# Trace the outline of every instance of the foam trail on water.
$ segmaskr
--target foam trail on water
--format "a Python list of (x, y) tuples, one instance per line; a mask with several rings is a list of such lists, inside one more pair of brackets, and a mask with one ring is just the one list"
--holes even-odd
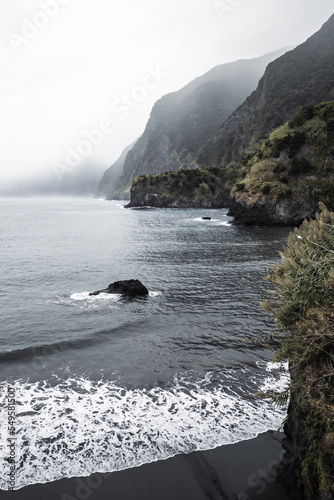
[[(204, 374), (188, 373), (183, 376), (175, 376), (173, 383), (163, 388), (157, 387), (150, 389), (127, 389), (114, 382), (103, 380), (96, 382), (83, 378), (56, 379), (57, 384), (52, 386), (46, 382), (31, 383), (19, 381), (15, 382), (16, 396), (16, 489), (29, 484), (49, 482), (65, 477), (86, 476), (94, 472), (108, 472), (125, 469), (191, 451), (208, 449), (250, 438), (271, 428), (278, 428), (285, 416), (285, 410), (275, 408), (269, 401), (253, 399), (252, 394), (261, 388), (258, 378), (251, 374), (246, 378), (248, 386), (240, 386), (234, 391), (239, 374), (230, 371), (224, 374), (210, 373)], [(2, 472), (8, 470), (7, 428), (3, 425), (0, 431), (0, 464)], [(1, 383), (0, 390), (1, 421), (5, 423), (7, 416), (7, 384)], [(276, 384), (275, 376), (267, 373), (265, 384)], [(1, 474), (0, 489), (7, 489), (6, 474)]]
[(204, 223), (213, 222), (217, 222), (221, 221), (219, 219), (211, 218), (210, 220), (206, 219), (203, 219), (203, 217), (198, 217), (191, 220), (195, 221), (199, 221)]
[(74, 301), (82, 301), (87, 300), (92, 302), (98, 300), (109, 300), (116, 301), (120, 299), (122, 295), (118, 294), (113, 294), (105, 293), (101, 292), (99, 295), (95, 295), (89, 296), (90, 292), (77, 292), (79, 293), (75, 293), (71, 294), (70, 299)]

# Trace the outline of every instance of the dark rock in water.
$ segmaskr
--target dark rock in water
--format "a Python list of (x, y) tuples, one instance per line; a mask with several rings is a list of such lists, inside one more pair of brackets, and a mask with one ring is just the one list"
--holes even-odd
[(211, 220), (211, 217), (202, 217), (202, 220)]
[(131, 280), (127, 280), (119, 281), (113, 283), (108, 286), (108, 288), (93, 292), (89, 294), (90, 296), (95, 295), (99, 295), (100, 293), (121, 294), (131, 297), (138, 296), (144, 296), (149, 294), (148, 289), (138, 280)]

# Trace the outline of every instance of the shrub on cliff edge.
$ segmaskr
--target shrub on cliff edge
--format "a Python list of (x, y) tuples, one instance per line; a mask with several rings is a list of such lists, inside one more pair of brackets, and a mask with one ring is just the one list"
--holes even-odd
[[(301, 471), (307, 498), (314, 499), (322, 495), (327, 498), (334, 498), (334, 214), (321, 205), (322, 212), (316, 215), (316, 220), (306, 221), (290, 235), (286, 246), (281, 254), (282, 261), (275, 266), (266, 278), (276, 286), (276, 290), (269, 292), (269, 298), (261, 305), (273, 315), (277, 324), (283, 332), (283, 341), (275, 359), (279, 360), (288, 359), (290, 368), (293, 408), (302, 424), (305, 439), (308, 444), (306, 452), (302, 459)], [(280, 395), (275, 395), (279, 402)], [(285, 392), (280, 397), (285, 398)]]

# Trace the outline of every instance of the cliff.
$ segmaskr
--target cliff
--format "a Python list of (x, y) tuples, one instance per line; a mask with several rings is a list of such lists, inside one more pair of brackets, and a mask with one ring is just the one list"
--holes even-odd
[(316, 220), (306, 221), (290, 235), (286, 246), (281, 254), (282, 261), (274, 266), (267, 278), (277, 288), (270, 292), (266, 301), (261, 305), (272, 314), (281, 332), (277, 339), (281, 345), (276, 357), (277, 361), (288, 360), (291, 377), (290, 387), (282, 393), (272, 395), (278, 404), (284, 404), (290, 394), (290, 401), (287, 418), (284, 428), (286, 436), (283, 444), (286, 452), (283, 462), (283, 472), (282, 481), (289, 486), (295, 500), (325, 500), (334, 498), (334, 323), (333, 307), (334, 303), (333, 286), (334, 224), (334, 213), (328, 211), (324, 205), (320, 204), (321, 213), (316, 215)]
[(306, 200), (302, 197), (281, 199), (270, 197), (272, 196), (258, 195), (251, 195), (244, 193), (237, 193), (233, 199), (228, 214), (230, 216), (234, 216), (233, 224), (237, 225), (278, 226), (294, 226), (298, 225), (306, 218), (314, 217), (316, 210), (316, 204), (310, 200)]
[[(231, 203), (232, 199), (230, 195), (231, 187), (228, 183), (226, 172), (221, 169), (215, 168), (183, 170), (176, 172), (171, 171), (158, 175), (150, 175), (138, 176), (135, 180), (131, 188), (131, 201), (125, 208), (148, 206), (163, 208), (216, 208), (229, 207)], [(233, 178), (232, 169), (227, 177)]]
[(197, 152), (219, 129), (221, 125), (228, 117), (256, 87), (268, 63), (288, 50), (284, 49), (252, 60), (242, 60), (218, 66), (194, 80), (180, 90), (165, 96), (155, 103), (143, 135), (129, 151), (123, 164), (121, 175), (107, 184), (103, 180), (104, 190), (108, 199), (119, 196), (119, 193), (127, 192), (136, 176), (142, 174), (156, 174), (179, 169), (186, 165), (189, 169), (197, 166)]
[(121, 177), (125, 161), (128, 153), (136, 143), (138, 139), (130, 145), (125, 148), (120, 156), (115, 163), (110, 166), (104, 173), (102, 178), (99, 183), (97, 191), (97, 197), (104, 197), (108, 200), (109, 199), (129, 199), (129, 191), (126, 192), (121, 190), (117, 191), (115, 187)]
[(301, 108), (294, 118), (281, 127), (274, 131), (258, 150), (256, 155), (242, 167), (241, 174), (232, 191), (234, 197), (229, 214), (235, 217), (234, 223), (245, 225), (300, 225), (305, 218), (314, 218), (319, 202), (325, 203), (330, 209), (334, 209), (334, 101)]
[(322, 103), (301, 108), (294, 118), (273, 132), (269, 137), (258, 149), (256, 154), (243, 165), (239, 163), (232, 163), (225, 168), (211, 167), (200, 169), (184, 170), (152, 176), (138, 176), (132, 185), (130, 206), (148, 206), (182, 208), (186, 207), (215, 208), (230, 207), (229, 215), (234, 216), (234, 223), (245, 225), (299, 225), (306, 218), (314, 218), (319, 202), (324, 202), (330, 208), (334, 208), (334, 101), (327, 103)]
[[(232, 114), (224, 123), (218, 132), (199, 151), (195, 158), (192, 153), (184, 158), (183, 171), (198, 165), (212, 173), (215, 167), (220, 172), (217, 179), (210, 178), (211, 196), (204, 196), (205, 185), (201, 188), (203, 203), (208, 206), (216, 206), (215, 198), (220, 191), (224, 193), (221, 206), (229, 206), (236, 224), (285, 225), (298, 225), (306, 218), (314, 217), (319, 201), (325, 202), (330, 209), (334, 207), (333, 129), (334, 65), (334, 14), (318, 32), (297, 48), (286, 53), (269, 64), (256, 90)], [(188, 188), (184, 173), (179, 172), (179, 184), (174, 178), (173, 187), (164, 186), (161, 192), (167, 192), (172, 198), (160, 200), (159, 179), (154, 179), (154, 191), (157, 196), (151, 196), (146, 185), (145, 198), (147, 203), (171, 206), (185, 206), (188, 199), (190, 206), (194, 206), (195, 191), (191, 196), (184, 196)], [(166, 160), (172, 148), (170, 140), (166, 134), (158, 147), (157, 165), (167, 170), (168, 165), (161, 156), (163, 150)], [(141, 203), (138, 181), (131, 190), (131, 206)], [(143, 173), (158, 173), (158, 168), (152, 172), (148, 168), (155, 165), (152, 156), (150, 164), (141, 163)], [(177, 170), (181, 163), (173, 154), (169, 158), (174, 161), (170, 170)], [(226, 197), (226, 191), (232, 187), (231, 197)], [(135, 153), (134, 147), (128, 156)], [(184, 144), (184, 136), (179, 145)], [(154, 120), (148, 124), (154, 126)], [(320, 102), (318, 107), (313, 105)]]
[(286, 122), (295, 114), (299, 107), (314, 103), (330, 101), (334, 98), (334, 14), (323, 26), (319, 31), (302, 44), (293, 50), (288, 52), (269, 64), (257, 88), (246, 100), (242, 105), (237, 108), (223, 125), (217, 134), (207, 143), (196, 159), (200, 165), (226, 165), (232, 161), (238, 161), (242, 156), (254, 153), (259, 142), (265, 138), (269, 132)]

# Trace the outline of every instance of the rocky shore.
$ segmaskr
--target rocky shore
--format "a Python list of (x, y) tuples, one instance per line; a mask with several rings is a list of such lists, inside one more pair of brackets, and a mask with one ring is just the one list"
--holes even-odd
[(301, 224), (304, 219), (309, 219), (314, 217), (317, 210), (317, 204), (308, 199), (302, 198), (275, 198), (264, 195), (252, 195), (248, 193), (236, 193), (231, 205), (228, 215), (234, 217), (233, 224), (237, 225), (278, 226), (297, 226)]
[(173, 196), (148, 187), (146, 188), (140, 188), (131, 190), (131, 199), (130, 203), (126, 205), (126, 208), (142, 207), (146, 206), (158, 208), (198, 208), (209, 209), (224, 208), (229, 206), (231, 199), (229, 195), (229, 191), (210, 196), (202, 195), (195, 196), (179, 195)]

